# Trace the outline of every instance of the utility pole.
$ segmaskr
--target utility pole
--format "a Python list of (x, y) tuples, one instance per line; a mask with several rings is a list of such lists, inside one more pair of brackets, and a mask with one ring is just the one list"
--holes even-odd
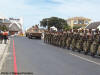
[[(48, 22), (49, 20), (47, 18), (47, 28), (48, 26)], [(48, 29), (49, 31), (49, 28)]]

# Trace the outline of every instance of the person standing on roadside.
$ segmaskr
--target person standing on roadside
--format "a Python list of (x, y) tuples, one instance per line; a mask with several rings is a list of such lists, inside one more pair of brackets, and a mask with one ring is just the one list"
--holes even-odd
[(0, 29), (0, 44), (2, 44), (3, 38), (3, 33)]
[(8, 43), (7, 42), (8, 37), (8, 33), (9, 32), (5, 31), (3, 33), (4, 44)]

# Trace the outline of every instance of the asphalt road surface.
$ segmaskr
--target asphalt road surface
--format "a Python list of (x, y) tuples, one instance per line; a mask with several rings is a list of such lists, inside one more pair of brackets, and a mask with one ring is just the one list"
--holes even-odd
[[(11, 43), (9, 48), (8, 55), (2, 69), (2, 72), (14, 72), (16, 68), (17, 70), (17, 72), (30, 72), (34, 74), (32, 75), (100, 75), (100, 59), (98, 58), (92, 58), (92, 57), (88, 55), (83, 55), (81, 52), (80, 54), (77, 52), (73, 52), (70, 50), (64, 49), (51, 45), (43, 43), (43, 40), (35, 39), (29, 39), (25, 37), (14, 37), (12, 38), (11, 39)], [(14, 50), (13, 45), (13, 41), (14, 39), (15, 55), (15, 56), (14, 55), (13, 48)], [(16, 63), (13, 62), (15, 61)], [(27, 75), (29, 75), (28, 73)], [(16, 59), (15, 57), (16, 56)]]

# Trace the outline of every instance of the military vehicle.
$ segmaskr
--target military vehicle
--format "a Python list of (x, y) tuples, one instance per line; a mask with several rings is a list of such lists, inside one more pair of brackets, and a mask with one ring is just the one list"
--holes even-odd
[(30, 39), (34, 38), (38, 38), (41, 39), (42, 33), (42, 32), (36, 24), (35, 26), (33, 26), (26, 31), (26, 37), (30, 38)]

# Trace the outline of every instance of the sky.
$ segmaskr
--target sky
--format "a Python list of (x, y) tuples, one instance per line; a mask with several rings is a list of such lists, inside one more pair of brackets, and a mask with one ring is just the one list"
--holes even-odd
[(100, 21), (100, 0), (0, 0), (0, 16), (2, 16), (2, 15), (8, 18), (12, 17), (17, 18), (21, 18), (19, 17), (23, 18), (24, 21), (23, 28), (25, 30), (30, 27), (36, 24), (39, 24), (42, 19), (44, 18), (55, 17), (53, 16), (62, 18), (66, 19), (72, 17), (80, 16), (85, 17), (92, 19), (92, 21)]

